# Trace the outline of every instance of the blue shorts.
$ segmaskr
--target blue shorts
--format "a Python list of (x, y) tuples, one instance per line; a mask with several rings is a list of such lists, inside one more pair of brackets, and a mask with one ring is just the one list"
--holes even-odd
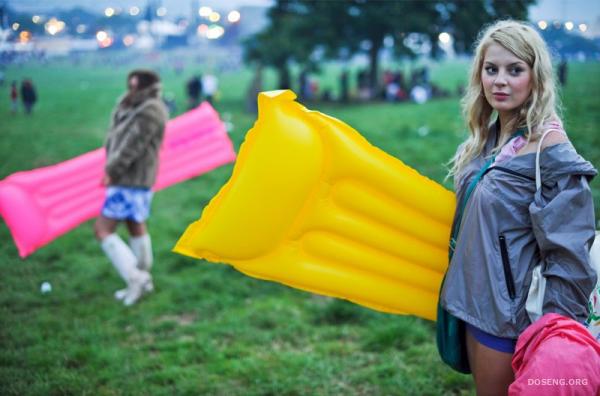
[(117, 186), (109, 186), (106, 191), (106, 198), (101, 212), (103, 216), (116, 220), (130, 220), (139, 223), (145, 222), (149, 216), (151, 203), (153, 192), (148, 188)]
[(501, 352), (510, 353), (514, 353), (517, 339), (499, 337), (485, 332), (478, 328), (473, 326), (465, 321), (466, 330), (470, 332), (473, 336), (479, 343), (497, 351)]

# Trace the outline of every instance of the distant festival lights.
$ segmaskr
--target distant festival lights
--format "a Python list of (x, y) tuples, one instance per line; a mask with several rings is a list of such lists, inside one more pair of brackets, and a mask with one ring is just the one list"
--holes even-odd
[(112, 45), (113, 44), (113, 40), (106, 31), (101, 31), (96, 32), (96, 38), (101, 49), (102, 48), (106, 48)]
[(134, 44), (135, 40), (135, 39), (133, 35), (126, 35), (123, 39), (123, 44), (127, 47), (128, 47)]
[(108, 38), (108, 36), (107, 32), (103, 31), (98, 31), (96, 34), (96, 38), (98, 41), (102, 41)]
[[(199, 15), (208, 21), (199, 25), (196, 30), (198, 35), (210, 39), (217, 39), (223, 36), (225, 32), (225, 28), (217, 23), (221, 21), (222, 17), (220, 13), (207, 6), (203, 6), (198, 9)], [(566, 21), (562, 21), (554, 19), (549, 21), (541, 19), (533, 23), (541, 30), (546, 30), (550, 28), (559, 29), (564, 29), (568, 31), (577, 31), (584, 33), (588, 31), (589, 25), (585, 23), (580, 23), (570, 20)], [(43, 24), (46, 33), (53, 36), (58, 34), (67, 27), (65, 22), (53, 17), (49, 19), (41, 15), (32, 15), (31, 20), (34, 24)], [(96, 38), (101, 47), (105, 48), (112, 45), (114, 41), (106, 31), (97, 31)], [(233, 24), (238, 23), (241, 19), (241, 13), (237, 10), (231, 10), (226, 14), (226, 22)], [(103, 10), (104, 17), (110, 18), (124, 11), (120, 8), (108, 7)], [(447, 32), (441, 32), (438, 36), (439, 43), (446, 45), (452, 42), (452, 36)], [(26, 31), (21, 31), (18, 38), (21, 43), (31, 40), (31, 33)], [(132, 16), (136, 16), (141, 13), (141, 9), (136, 6), (130, 6), (126, 11)], [(74, 31), (81, 35), (87, 31), (87, 26), (79, 23), (74, 30)], [(159, 7), (156, 11), (157, 17), (163, 17), (167, 15), (167, 7)], [(125, 46), (129, 46), (133, 44), (133, 36), (129, 35), (122, 39)], [(8, 26), (17, 33), (22, 27), (20, 23), (15, 22)], [(186, 21), (180, 21), (179, 25), (185, 28), (187, 26)]]
[(156, 12), (157, 16), (162, 17), (166, 16), (167, 14), (167, 8), (165, 7), (159, 7)]
[(199, 16), (207, 18), (208, 17), (212, 14), (213, 11), (211, 7), (205, 6), (199, 8)]
[(451, 40), (452, 39), (450, 34), (446, 32), (441, 32), (438, 37), (439, 41), (443, 44), (449, 44)]
[(552, 26), (555, 29), (559, 29), (563, 28), (567, 30), (567, 31), (571, 31), (577, 29), (583, 33), (587, 31), (588, 27), (587, 23), (581, 23), (577, 24), (572, 21), (565, 21), (564, 23), (558, 20), (554, 20), (551, 22), (544, 20), (539, 20), (537, 23), (537, 27), (541, 30), (545, 30)]
[(234, 10), (230, 12), (229, 13), (227, 18), (230, 23), (236, 23), (240, 21), (241, 17), (240, 11)]
[(65, 22), (57, 19), (58, 18), (53, 17), (44, 25), (46, 32), (47, 32), (51, 35), (55, 35), (65, 29)]
[(225, 31), (223, 27), (218, 25), (213, 25), (208, 28), (208, 29), (206, 33), (206, 37), (209, 39), (217, 39), (221, 37), (224, 33)]
[(25, 31), (21, 31), (19, 35), (19, 42), (23, 44), (24, 44), (30, 41), (31, 39), (31, 34), (29, 31), (23, 30)]
[(215, 11), (213, 11), (208, 17), (211, 22), (215, 23), (219, 21), (221, 17), (219, 13)]
[(200, 24), (197, 29), (197, 34), (202, 37), (206, 37), (209, 26), (205, 24)]

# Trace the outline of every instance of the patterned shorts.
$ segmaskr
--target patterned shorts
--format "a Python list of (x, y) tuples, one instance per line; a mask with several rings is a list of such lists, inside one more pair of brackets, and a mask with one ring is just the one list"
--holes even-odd
[(116, 220), (130, 220), (139, 223), (145, 222), (149, 216), (151, 203), (153, 192), (148, 188), (116, 186), (109, 186), (106, 191), (106, 198), (101, 212), (103, 216)]

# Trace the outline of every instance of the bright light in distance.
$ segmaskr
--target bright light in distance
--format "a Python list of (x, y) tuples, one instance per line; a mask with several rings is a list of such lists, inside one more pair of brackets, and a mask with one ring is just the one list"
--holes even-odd
[(26, 43), (31, 39), (31, 35), (30, 32), (26, 31), (22, 31), (19, 35), (19, 39), (21, 43)]
[(206, 17), (210, 16), (212, 12), (212, 8), (205, 6), (201, 7), (200, 7), (199, 11), (199, 15), (202, 17)]
[(76, 28), (76, 32), (80, 34), (81, 34), (85, 33), (87, 29), (86, 25), (82, 24), (79, 24)]
[(19, 23), (13, 23), (12, 25), (12, 29), (15, 31), (19, 29), (20, 25)]
[(384, 47), (389, 48), (390, 48), (394, 46), (394, 38), (391, 36), (386, 36), (383, 41), (384, 45)]
[(135, 39), (133, 35), (126, 35), (123, 39), (123, 44), (128, 47), (132, 45), (135, 41)]
[(37, 15), (34, 15), (32, 18), (32, 22), (36, 24), (40, 22), (41, 21), (41, 17)]
[(205, 37), (207, 33), (208, 29), (208, 26), (205, 24), (200, 24), (197, 29), (197, 30), (198, 35)]
[(218, 25), (212, 25), (208, 30), (205, 36), (209, 39), (217, 39), (221, 37), (224, 33), (224, 28)]
[(45, 24), (45, 29), (50, 35), (54, 35), (58, 33), (64, 29), (65, 27), (65, 22), (57, 19), (53, 17)]
[(115, 12), (114, 8), (110, 7), (109, 7), (104, 10), (105, 17), (112, 17), (115, 13)]
[(113, 43), (113, 39), (111, 38), (107, 38), (99, 42), (99, 46), (102, 48), (106, 48), (112, 45)]
[(98, 42), (99, 47), (102, 48), (106, 48), (112, 45), (114, 40), (109, 35), (106, 31), (98, 31), (96, 35), (96, 38)]
[(98, 31), (96, 34), (96, 36), (97, 40), (101, 42), (104, 41), (108, 38), (108, 36), (107, 32), (103, 31)]
[(565, 23), (565, 28), (568, 30), (572, 30), (574, 26), (573, 22), (569, 21)]
[(438, 38), (440, 42), (444, 44), (448, 44), (451, 40), (451, 38), (450, 34), (446, 32), (443, 32), (439, 34)]
[(156, 12), (157, 16), (162, 17), (164, 17), (167, 13), (167, 8), (165, 7), (159, 7)]
[(538, 26), (541, 30), (545, 30), (548, 26), (547, 22), (543, 20), (541, 20), (538, 22)]
[(230, 11), (227, 18), (230, 23), (238, 23), (241, 17), (240, 13), (236, 10)]
[(136, 6), (132, 6), (134, 7), (130, 7), (129, 12), (130, 15), (132, 16), (136, 16), (140, 13), (140, 9)]
[(212, 22), (217, 22), (219, 21), (221, 17), (219, 13), (217, 12), (212, 12), (209, 16), (209, 20)]
[(583, 23), (581, 24), (579, 24), (579, 30), (582, 32), (586, 32), (587, 30), (587, 25)]

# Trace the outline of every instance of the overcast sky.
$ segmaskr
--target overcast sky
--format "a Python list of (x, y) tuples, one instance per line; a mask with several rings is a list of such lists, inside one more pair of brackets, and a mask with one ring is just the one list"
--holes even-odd
[(541, 19), (546, 20), (558, 20), (565, 21), (570, 20), (576, 23), (586, 23), (590, 24), (598, 21), (600, 17), (600, 1), (596, 0), (540, 0), (537, 5), (530, 7), (529, 16), (532, 21), (536, 21)]
[[(16, 10), (21, 10), (29, 12), (42, 12), (59, 7), (65, 9), (69, 9), (78, 6), (87, 8), (99, 12), (108, 7), (119, 7), (126, 9), (133, 6), (137, 6), (141, 8), (145, 7), (148, 2), (147, 0), (7, 0), (3, 0)], [(219, 10), (225, 10), (234, 9), (244, 5), (270, 6), (274, 0), (201, 0), (197, 1), (189, 0), (158, 0), (161, 5), (167, 8), (168, 13), (175, 15), (185, 15), (189, 14), (192, 3), (209, 6)]]
[[(584, 23), (592, 24), (598, 21), (600, 17), (600, 1), (596, 0), (538, 0), (538, 4), (530, 8), (530, 19), (536, 21), (541, 19), (550, 20), (572, 20), (576, 23)], [(105, 8), (119, 6), (126, 9), (132, 6), (145, 7), (147, 0), (4, 0), (12, 7), (18, 10), (41, 13), (57, 7), (70, 8), (77, 6), (82, 6), (99, 12)], [(220, 10), (234, 9), (244, 5), (255, 5), (270, 6), (275, 0), (200, 0), (199, 5), (207, 5)], [(188, 15), (193, 0), (162, 0), (162, 5), (166, 6), (170, 15)]]

